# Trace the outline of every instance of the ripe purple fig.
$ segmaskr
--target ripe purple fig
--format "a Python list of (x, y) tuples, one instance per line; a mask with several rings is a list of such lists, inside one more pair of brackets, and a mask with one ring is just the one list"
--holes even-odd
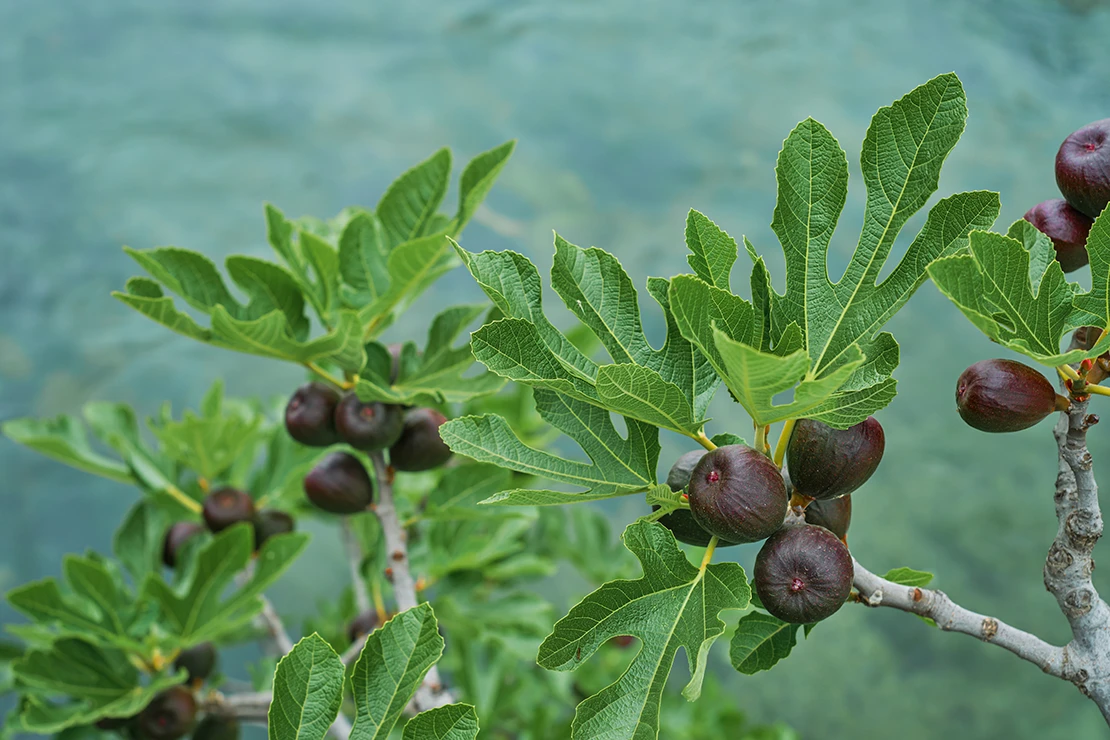
[(452, 451), (443, 441), (439, 433), (439, 427), (447, 421), (446, 417), (434, 409), (418, 408), (410, 411), (405, 415), (403, 432), (394, 444), (390, 447), (389, 456), (390, 465), (397, 470), (409, 472), (418, 472), (432, 469), (444, 464), (452, 456)]
[(181, 651), (178, 655), (173, 665), (174, 671), (185, 669), (188, 674), (188, 682), (203, 681), (207, 679), (215, 669), (218, 659), (217, 652), (214, 643), (206, 642)]
[(205, 530), (200, 524), (193, 522), (177, 522), (169, 527), (165, 535), (163, 547), (163, 561), (167, 567), (173, 568), (176, 564), (178, 554), (187, 540)]
[(873, 474), (881, 461), (885, 446), (885, 436), (880, 423), (872, 416), (845, 430), (836, 429), (818, 421), (803, 418), (797, 422), (789, 441), (786, 454), (787, 466), (794, 489), (800, 494), (817, 499), (830, 499), (853, 492), (865, 483)]
[(708, 532), (729, 543), (743, 543), (759, 541), (769, 536), (782, 526), (787, 511), (788, 499), (784, 482), (780, 471), (768, 457), (745, 445), (730, 445), (720, 447), (706, 454), (694, 468), (687, 490), (691, 512), (695, 522)]
[(830, 531), (822, 527), (805, 524), (794, 524), (782, 528), (766, 541), (757, 555), (754, 568), (754, 587), (765, 609), (774, 616), (786, 622), (806, 624), (820, 621), (832, 615), (844, 604), (851, 590), (853, 574), (853, 563), (847, 547)]
[(276, 510), (266, 509), (256, 513), (253, 521), (255, 545), (255, 550), (260, 549), (267, 539), (275, 535), (293, 532), (295, 528), (294, 518), (288, 513)]
[(805, 509), (804, 516), (806, 523), (823, 527), (829, 530), (842, 540), (846, 538), (851, 519), (851, 495), (846, 495), (833, 499), (812, 501)]
[(385, 404), (380, 402), (362, 403), (355, 393), (348, 393), (337, 405), (335, 415), (335, 425), (341, 438), (353, 447), (365, 451), (374, 451), (384, 449), (395, 443), (401, 435), (404, 423), (402, 411), (398, 406)]
[(1085, 244), (1093, 222), (1091, 218), (1074, 208), (1062, 199), (1053, 199), (1038, 204), (1025, 213), (1024, 219), (1051, 239), (1056, 253), (1056, 258), (1065, 273), (1074, 271), (1088, 264), (1089, 259)]
[(238, 740), (240, 736), (240, 722), (235, 716), (228, 716), (209, 712), (197, 726), (192, 736), (192, 740)]
[(347, 627), (347, 636), (352, 643), (359, 639), (359, 638), (372, 632), (378, 627), (378, 620), (377, 613), (373, 610), (368, 610), (360, 614), (350, 621)]
[(226, 529), (237, 523), (251, 521), (255, 513), (254, 505), (250, 495), (243, 491), (229, 487), (225, 487), (211, 492), (204, 498), (202, 515), (210, 531), (217, 533)]
[(312, 381), (297, 389), (290, 399), (285, 411), (285, 422), (286, 428), (291, 437), (302, 444), (315, 447), (326, 447), (341, 441), (335, 425), (335, 412), (340, 400), (340, 394), (330, 386)]
[(1062, 194), (1073, 207), (1092, 218), (1097, 217), (1110, 201), (1110, 119), (1103, 119), (1091, 123), (1075, 131), (1065, 139), (1058, 151), (1055, 162), (1057, 184)]
[(342, 452), (336, 452), (328, 455), (315, 466), (304, 479), (304, 489), (308, 498), (312, 504), (325, 511), (338, 514), (351, 514), (363, 511), (373, 502), (373, 484), (361, 461), (352, 455)]
[(178, 685), (158, 694), (136, 718), (136, 729), (140, 736), (149, 740), (176, 740), (191, 731), (195, 723), (197, 710), (196, 700), (192, 692)]
[[(696, 522), (689, 509), (680, 509), (660, 517), (657, 521), (671, 531), (678, 541), (695, 546), (706, 547), (712, 536)], [(686, 488), (696, 465), (707, 453), (703, 450), (694, 450), (681, 455), (668, 473), (667, 483), (672, 491), (679, 492)], [(719, 541), (718, 547), (730, 546), (738, 543)], [(656, 511), (660, 508), (656, 504), (651, 510)]]
[(1019, 431), (1035, 425), (1054, 411), (1067, 409), (1070, 405), (1067, 399), (1057, 394), (1050, 383), (1042, 374), (1022, 363), (1006, 359), (991, 359), (978, 362), (967, 368), (959, 377), (956, 388), (956, 400), (959, 413), (966, 423), (979, 430), (994, 433)]

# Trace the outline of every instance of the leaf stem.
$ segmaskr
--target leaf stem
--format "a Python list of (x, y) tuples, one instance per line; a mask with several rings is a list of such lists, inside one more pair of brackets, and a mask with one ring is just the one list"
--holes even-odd
[(388, 619), (388, 614), (385, 605), (379, 580), (375, 577), (371, 579), (370, 587), (370, 591), (374, 606), (378, 619), (379, 625), (383, 625)]
[(203, 509), (202, 505), (173, 484), (168, 484), (163, 490), (187, 509), (196, 514), (200, 514)]
[(776, 466), (781, 469), (783, 462), (787, 446), (797, 421), (796, 419), (788, 419), (785, 423), (778, 439), (773, 460)]
[(755, 449), (763, 453), (766, 453), (767, 446), (766, 435), (767, 428), (763, 425), (755, 424)]
[(1064, 377), (1073, 381), (1080, 380), (1080, 377), (1076, 371), (1068, 365), (1065, 364), (1057, 367), (1058, 372)]
[(303, 363), (306, 368), (332, 384), (344, 390), (349, 390), (355, 387), (355, 383), (346, 381), (338, 378), (331, 374), (314, 362), (309, 361)]
[(364, 556), (364, 552), (351, 527), (347, 518), (343, 518), (341, 522), (341, 532), (344, 545), (346, 550), (350, 574), (355, 601), (359, 614), (369, 611), (371, 607), (365, 579), (362, 573), (361, 567)]
[(699, 571), (703, 572), (707, 568), (711, 561), (719, 539), (715, 536), (712, 536), (707, 546), (700, 566)]
[(1099, 385), (1087, 384), (1084, 388), (1084, 392), (1099, 395), (1110, 396), (1110, 389)]
[(706, 449), (710, 451), (717, 449), (717, 446), (705, 435), (704, 431), (700, 431), (692, 438)]

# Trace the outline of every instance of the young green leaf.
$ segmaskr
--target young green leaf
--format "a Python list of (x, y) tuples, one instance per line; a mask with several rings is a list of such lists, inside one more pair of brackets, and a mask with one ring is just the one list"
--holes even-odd
[(133, 506), (126, 516), (122, 525), (116, 531), (113, 540), (113, 551), (119, 561), (130, 574), (135, 585), (141, 587), (148, 575), (157, 570), (160, 566), (167, 520), (163, 510), (147, 499), (142, 499)]
[(458, 465), (445, 470), (436, 487), (428, 496), (427, 506), (420, 518), (429, 521), (462, 521), (469, 518), (482, 518), (489, 515), (488, 510), (474, 505), (509, 486), (512, 472), (500, 466), (484, 463)]
[(391, 323), (394, 312), (405, 307), (443, 274), (458, 265), (449, 238), (442, 234), (433, 234), (401, 243), (392, 249), (387, 260), (387, 273), (389, 277), (389, 287), (372, 302), (361, 307), (358, 312), (361, 323), (368, 326), (367, 338), (374, 338)]
[(626, 547), (640, 560), (645, 575), (637, 581), (611, 581), (590, 594), (561, 619), (541, 646), (537, 660), (541, 666), (553, 670), (574, 670), (611, 637), (622, 635), (638, 636), (643, 645), (627, 671), (614, 683), (580, 703), (572, 727), (572, 738), (656, 738), (659, 732), (659, 716), (662, 693), (679, 647), (684, 648), (692, 678), (682, 693), (691, 701), (699, 695), (710, 648), (726, 627), (717, 614), (722, 611), (747, 607), (751, 591), (742, 568), (736, 563), (713, 564), (700, 569), (691, 565), (678, 547), (672, 534), (660, 524), (641, 522), (631, 523), (622, 536)]
[(381, 223), (387, 252), (398, 245), (427, 234), (426, 226), (435, 214), (448, 188), (451, 168), (451, 151), (443, 147), (429, 158), (405, 172), (392, 183), (377, 205), (376, 216)]
[(89, 445), (83, 426), (74, 417), (64, 415), (49, 419), (20, 418), (4, 422), (0, 427), (0, 432), (14, 441), (49, 457), (78, 469), (124, 483), (136, 483), (135, 479), (126, 465), (93, 451)]
[(438, 632), (436, 619), (430, 604), (424, 603), (397, 615), (369, 636), (354, 669), (351, 680), (356, 709), (356, 718), (350, 736), (351, 740), (387, 740), (405, 707), (421, 684), (426, 673), (442, 654), (444, 643)]
[(925, 587), (933, 580), (934, 575), (928, 572), (915, 570), (907, 567), (899, 567), (888, 571), (882, 578), (898, 584), (914, 587)]
[(476, 212), (511, 155), (515, 148), (516, 140), (511, 140), (499, 146), (478, 155), (467, 164), (461, 176), (459, 186), (459, 206), (455, 217), (447, 228), (448, 233), (455, 237), (459, 235)]
[(753, 612), (744, 616), (739, 622), (730, 645), (730, 660), (735, 669), (741, 673), (751, 675), (761, 671), (769, 670), (781, 660), (787, 657), (796, 644), (798, 625), (785, 622), (763, 612)]
[(708, 285), (726, 291), (730, 291), (730, 275), (738, 253), (736, 241), (706, 216), (691, 208), (687, 216), (685, 236), (687, 245), (691, 253), (687, 258), (690, 265), (698, 277)]
[(422, 712), (407, 722), (404, 728), (402, 740), (474, 740), (478, 737), (479, 727), (478, 718), (474, 706), (460, 703), (456, 703)]
[(341, 289), (345, 305), (352, 308), (357, 308), (372, 302), (385, 293), (389, 285), (389, 279), (387, 263), (388, 253), (380, 222), (374, 214), (364, 212), (355, 215), (346, 225), (339, 238), (338, 256), (340, 273), (343, 281)]
[(268, 712), (268, 735), (271, 740), (322, 740), (338, 714), (342, 702), (345, 671), (342, 661), (332, 648), (318, 634), (314, 633), (298, 641), (291, 652), (278, 662), (274, 677), (273, 696)]
[[(310, 231), (300, 229), (296, 224), (286, 218), (282, 212), (270, 204), (265, 204), (268, 241), (292, 272), (291, 279), (312, 305), (320, 319), (326, 324), (330, 324), (337, 304), (339, 281), (339, 257), (336, 249), (320, 237)], [(316, 276), (314, 281), (309, 272), (309, 267)], [(300, 322), (295, 320), (292, 324), (296, 329)], [(284, 281), (284, 287), (290, 284)]]

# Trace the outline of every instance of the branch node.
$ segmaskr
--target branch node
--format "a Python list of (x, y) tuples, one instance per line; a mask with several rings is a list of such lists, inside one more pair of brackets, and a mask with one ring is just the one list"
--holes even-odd
[(982, 640), (989, 642), (998, 634), (999, 628), (999, 624), (997, 620), (991, 617), (987, 617), (983, 619), (982, 626)]

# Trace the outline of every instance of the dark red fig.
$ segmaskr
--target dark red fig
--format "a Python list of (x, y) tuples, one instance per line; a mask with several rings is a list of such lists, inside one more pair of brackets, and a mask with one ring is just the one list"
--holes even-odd
[(364, 403), (353, 393), (348, 393), (336, 407), (335, 424), (341, 438), (353, 447), (365, 451), (374, 451), (384, 449), (395, 443), (402, 433), (404, 422), (402, 410), (397, 406), (378, 402)]
[(368, 610), (355, 617), (347, 626), (347, 636), (352, 643), (361, 637), (374, 631), (378, 625), (378, 620), (377, 613), (373, 610)]
[(251, 521), (255, 513), (254, 505), (250, 495), (243, 491), (232, 488), (222, 488), (211, 492), (206, 497), (203, 503), (202, 515), (210, 531), (217, 533), (226, 529), (237, 523)]
[(418, 472), (432, 469), (444, 464), (452, 456), (452, 451), (443, 441), (439, 433), (439, 427), (447, 421), (446, 417), (434, 409), (424, 408), (416, 408), (405, 414), (403, 431), (399, 438), (390, 448), (389, 455), (390, 465), (397, 470), (409, 472)]
[(294, 518), (285, 512), (267, 509), (258, 512), (253, 519), (255, 550), (260, 549), (267, 539), (275, 535), (293, 532), (295, 528)]
[(165, 535), (163, 549), (163, 561), (167, 567), (173, 568), (176, 564), (178, 554), (187, 540), (205, 530), (200, 524), (193, 522), (177, 522), (170, 526)]
[(99, 729), (105, 731), (113, 731), (120, 730), (128, 726), (135, 717), (105, 717), (95, 722), (95, 726)]
[(851, 519), (851, 494), (832, 499), (812, 501), (805, 509), (805, 521), (810, 524), (826, 528), (842, 539), (846, 538)]
[[(659, 523), (668, 528), (679, 542), (701, 547), (707, 546), (711, 538), (710, 534), (697, 523), (688, 509), (680, 509), (660, 517)], [(698, 462), (707, 454), (705, 450), (693, 450), (680, 456), (668, 473), (667, 483), (672, 491), (677, 492), (685, 489)], [(718, 546), (723, 547), (739, 543), (720, 541)], [(656, 504), (651, 510), (656, 511), (660, 508)]]
[(1055, 164), (1057, 185), (1070, 205), (1092, 218), (1097, 217), (1110, 201), (1110, 119), (1102, 119), (1080, 128), (1065, 139), (1057, 153)]
[(668, 487), (675, 493), (686, 488), (689, 483), (693, 470), (703, 457), (708, 453), (704, 450), (694, 450), (682, 454), (671, 467), (666, 480)]
[(138, 716), (136, 720), (136, 728), (140, 736), (149, 740), (177, 740), (192, 730), (196, 720), (197, 705), (193, 693), (179, 686), (167, 690), (157, 695)]
[(815, 420), (803, 419), (796, 423), (787, 448), (786, 459), (791, 481), (797, 493), (816, 499), (830, 499), (853, 492), (865, 483), (873, 474), (881, 461), (885, 446), (885, 437), (882, 427), (874, 417), (869, 417), (862, 422), (845, 430), (839, 430)]
[(782, 528), (766, 541), (757, 555), (754, 568), (754, 587), (765, 609), (774, 616), (786, 622), (806, 624), (820, 621), (832, 615), (844, 604), (851, 590), (853, 574), (853, 563), (847, 547), (830, 531), (822, 527), (805, 524), (795, 524)]
[(185, 669), (188, 674), (188, 682), (203, 681), (209, 677), (214, 670), (218, 660), (216, 648), (211, 642), (206, 642), (181, 651), (173, 664), (174, 671)]
[(1022, 363), (1006, 359), (991, 359), (977, 362), (965, 370), (958, 379), (956, 390), (957, 407), (963, 420), (971, 426), (982, 431), (995, 433), (1019, 431), (1035, 425), (1054, 411), (1067, 409), (1068, 400), (1057, 395), (1049, 381), (1039, 372)]
[(237, 740), (240, 736), (240, 724), (237, 718), (214, 713), (208, 713), (197, 726), (192, 736), (193, 740)]
[(1065, 273), (1074, 271), (1088, 264), (1089, 259), (1085, 244), (1093, 222), (1091, 218), (1077, 210), (1062, 199), (1053, 199), (1038, 204), (1025, 213), (1024, 219), (1051, 239), (1054, 246), (1057, 260)]
[(335, 425), (335, 412), (340, 400), (340, 393), (328, 385), (311, 381), (297, 389), (290, 399), (285, 411), (285, 423), (287, 431), (293, 439), (305, 445), (317, 447), (326, 447), (341, 441)]
[(325, 511), (338, 514), (351, 514), (363, 511), (373, 502), (373, 484), (361, 461), (348, 453), (336, 452), (328, 455), (311, 470), (304, 480), (304, 489), (308, 498), (312, 504)]
[(784, 481), (778, 469), (768, 457), (745, 445), (730, 445), (720, 447), (705, 455), (694, 468), (687, 490), (693, 519), (706, 531), (730, 543), (754, 542), (766, 538), (782, 526), (787, 509), (788, 500)]

